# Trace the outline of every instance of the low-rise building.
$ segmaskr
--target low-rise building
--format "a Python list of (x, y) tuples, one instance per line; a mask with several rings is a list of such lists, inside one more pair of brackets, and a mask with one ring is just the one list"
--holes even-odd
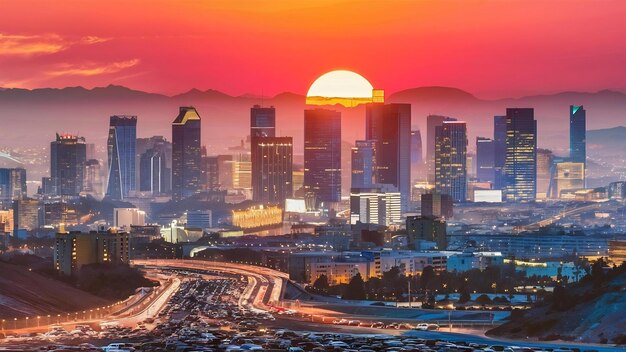
[(504, 258), (501, 252), (480, 252), (466, 251), (461, 253), (455, 254), (448, 257), (447, 264), (447, 271), (452, 272), (463, 272), (475, 269), (484, 270), (488, 267), (502, 265), (504, 262)]
[(107, 231), (93, 231), (86, 233), (75, 231), (67, 233), (61, 232), (56, 234), (54, 248), (54, 265), (57, 272), (63, 275), (73, 275), (85, 265), (100, 263), (123, 264), (128, 264), (130, 259), (129, 235), (125, 232), (119, 232), (111, 229)]

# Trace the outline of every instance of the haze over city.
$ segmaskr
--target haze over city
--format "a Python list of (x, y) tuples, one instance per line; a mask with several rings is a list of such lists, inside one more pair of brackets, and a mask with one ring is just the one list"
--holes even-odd
[(405, 1), (286, 0), (222, 1), (0, 1), (0, 119), (4, 132), (0, 141), (0, 350), (31, 351), (497, 351), (610, 351), (626, 349), (626, 65), (626, 3), (617, 0)]

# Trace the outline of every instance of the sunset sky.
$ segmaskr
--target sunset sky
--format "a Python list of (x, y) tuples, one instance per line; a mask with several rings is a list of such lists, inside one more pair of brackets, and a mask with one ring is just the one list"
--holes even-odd
[(251, 94), (272, 95), (286, 91), (304, 94), (317, 76), (334, 69), (348, 69), (362, 74), (376, 87), (391, 92), (414, 87), (435, 85), (462, 88), (484, 99), (546, 93), (567, 90), (594, 91), (607, 88), (626, 91), (626, 0), (581, 1), (577, 0), (422, 1), (258, 0), (162, 1), (0, 0), (0, 87), (46, 87), (122, 85), (151, 92), (175, 94), (194, 88), (219, 90), (232, 95)]

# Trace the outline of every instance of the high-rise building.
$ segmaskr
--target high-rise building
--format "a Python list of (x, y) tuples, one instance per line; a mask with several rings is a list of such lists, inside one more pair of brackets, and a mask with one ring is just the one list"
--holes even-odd
[(574, 198), (574, 192), (585, 188), (585, 164), (581, 162), (560, 162), (555, 164), (554, 183), (552, 198)]
[[(162, 136), (153, 136), (148, 138), (137, 138), (136, 143), (136, 185), (140, 191), (146, 192), (146, 189), (141, 189), (142, 177), (144, 180), (144, 185), (146, 185), (145, 181), (151, 176), (148, 175), (143, 175), (141, 165), (142, 155), (151, 149), (159, 155), (165, 158), (161, 160), (161, 194), (167, 194), (171, 192), (172, 147), (172, 143)], [(153, 176), (153, 170), (148, 173)], [(153, 153), (149, 153), (148, 155), (153, 155)]]
[(14, 200), (21, 199), (27, 195), (26, 182), (26, 170), (22, 168), (0, 168), (0, 202), (8, 202), (9, 204)]
[(622, 201), (626, 199), (626, 181), (616, 181), (618, 182), (613, 182), (609, 184), (608, 190), (608, 194), (607, 195), (609, 199), (614, 200)]
[(493, 184), (495, 181), (495, 141), (489, 138), (477, 137), (476, 142), (476, 176), (479, 181), (486, 182), (490, 182)]
[(42, 203), (38, 200), (34, 199), (25, 199), (16, 199), (13, 203), (14, 225), (14, 230), (21, 230), (30, 231), (39, 228), (41, 224)]
[(266, 203), (277, 204), (283, 206), (286, 198), (292, 197), (293, 191), (293, 142), (291, 137), (254, 137), (252, 144), (254, 152), (252, 154), (252, 176), (253, 196), (255, 201)]
[(315, 195), (317, 202), (339, 202), (341, 198), (341, 112), (318, 108), (305, 110), (304, 117), (304, 191)]
[(537, 150), (537, 197), (539, 199), (545, 199), (551, 191), (551, 186), (556, 187), (553, 183), (553, 175), (554, 171), (555, 158), (551, 150), (539, 148)]
[(201, 120), (199, 115), (195, 108), (191, 107), (180, 107), (178, 115), (172, 124), (172, 191), (174, 200), (180, 200), (194, 194), (200, 190), (201, 176)]
[(576, 163), (586, 163), (586, 111), (581, 104), (581, 106), (570, 105), (570, 161)]
[(375, 177), (378, 184), (387, 184), (395, 186), (401, 194), (402, 200), (402, 211), (407, 212), (410, 195), (411, 129), (411, 104), (389, 104), (373, 103), (366, 106), (366, 139), (375, 141), (376, 147), (376, 173)]
[(411, 165), (422, 163), (423, 158), (422, 143), (421, 130), (411, 130)]
[(387, 226), (401, 223), (401, 197), (399, 192), (388, 184), (387, 187), (375, 188), (352, 188), (350, 198), (350, 224), (356, 224), (357, 222)]
[(275, 137), (275, 107), (262, 107), (255, 104), (250, 110), (251, 176), (254, 201), (277, 204), (284, 204), (285, 199), (292, 196), (293, 187), (292, 182), (293, 144), (291, 137)]
[(355, 146), (351, 149), (351, 188), (368, 188), (373, 186), (376, 182), (376, 145), (375, 141), (367, 140), (360, 140), (355, 142)]
[(507, 122), (506, 116), (494, 116), (494, 139), (493, 137), (494, 145), (494, 189), (503, 189), (505, 184), (503, 172), (506, 156)]
[(427, 115), (427, 132), (426, 159), (428, 171), (427, 179), (429, 183), (434, 183), (435, 177), (435, 131), (436, 127), (441, 125), (444, 121), (455, 121), (456, 119), (444, 116), (436, 115)]
[(435, 188), (438, 193), (450, 195), (455, 202), (462, 202), (466, 201), (467, 195), (467, 138), (466, 123), (458, 121), (444, 121), (442, 125), (435, 127), (435, 138), (436, 142), (435, 157)]
[(252, 144), (255, 137), (275, 137), (275, 109), (273, 106), (269, 107), (262, 107), (259, 105), (254, 105), (250, 111), (250, 126), (251, 130), (250, 135)]
[(84, 174), (86, 159), (86, 151), (85, 138), (67, 134), (61, 135), (57, 134), (55, 141), (51, 142), (51, 176), (50, 180), (51, 186), (48, 193), (61, 196), (78, 196), (83, 189)]
[(113, 223), (115, 227), (129, 231), (131, 230), (131, 226), (144, 226), (146, 213), (138, 208), (114, 208), (114, 216)]
[(130, 260), (130, 242), (128, 233), (111, 230), (85, 233), (78, 232), (62, 233), (56, 233), (54, 248), (54, 260), (55, 270), (60, 274), (68, 276), (73, 275), (85, 265), (96, 263), (125, 264), (129, 264)]
[(99, 160), (95, 159), (87, 159), (85, 166), (85, 170), (84, 191), (88, 193), (97, 197), (101, 197), (103, 192), (103, 187), (101, 173), (102, 172), (101, 167)]
[(142, 192), (149, 192), (153, 194), (161, 194), (168, 193), (169, 189), (171, 170), (167, 166), (167, 158), (164, 150), (157, 148), (149, 149), (140, 155), (140, 168), (139, 166), (140, 177), (139, 190)]
[(438, 217), (446, 219), (451, 219), (453, 216), (453, 200), (451, 196), (446, 194), (432, 193), (425, 193), (421, 195), (421, 215), (428, 217)]
[(419, 242), (423, 241), (436, 242), (438, 250), (445, 250), (447, 247), (447, 228), (446, 221), (435, 217), (415, 216), (408, 216), (406, 219), (406, 225), (409, 249), (419, 249)]
[(115, 115), (110, 117), (110, 125), (107, 145), (108, 155), (108, 183), (106, 196), (112, 199), (121, 200), (128, 196), (130, 192), (135, 191), (136, 147), (136, 132), (137, 116)]
[(530, 108), (507, 108), (506, 118), (507, 126), (506, 151), (506, 157), (503, 172), (505, 184), (504, 193), (504, 200), (510, 202), (527, 202), (535, 200), (537, 188), (536, 152), (537, 140), (537, 123), (534, 117), (534, 109)]
[(202, 166), (204, 173), (204, 178), (203, 183), (206, 189), (211, 190), (219, 190), (219, 173), (218, 156), (202, 156)]

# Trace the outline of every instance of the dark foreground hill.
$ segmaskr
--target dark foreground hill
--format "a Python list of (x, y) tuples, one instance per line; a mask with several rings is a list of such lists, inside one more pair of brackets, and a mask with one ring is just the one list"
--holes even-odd
[(626, 344), (626, 265), (607, 272), (600, 270), (595, 270), (577, 285), (564, 288), (559, 286), (552, 295), (546, 298), (546, 302), (540, 306), (529, 310), (521, 314), (514, 314), (510, 322), (489, 331), (488, 335), (510, 338), (536, 338), (542, 340), (568, 340), (584, 342)]
[(33, 316), (71, 312), (108, 305), (112, 302), (80, 290), (60, 281), (30, 271), (25, 267), (0, 262), (0, 319), (4, 319), (16, 317)]

